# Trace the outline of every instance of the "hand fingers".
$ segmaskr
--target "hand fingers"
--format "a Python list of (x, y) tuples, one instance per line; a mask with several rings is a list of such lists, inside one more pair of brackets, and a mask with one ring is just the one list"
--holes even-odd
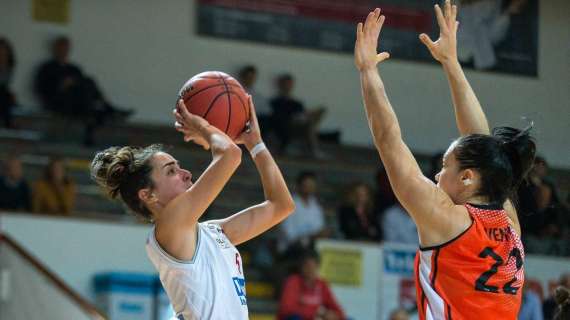
[(419, 37), (421, 41), (425, 45), (429, 48), (430, 48), (434, 47), (435, 43), (432, 40), (427, 34), (423, 33), (419, 35)]
[(359, 22), (357, 25), (357, 41), (362, 38), (363, 30), (363, 26), (362, 22)]
[(364, 32), (366, 33), (370, 31), (371, 26), (372, 22), (374, 19), (374, 12), (370, 12), (367, 17), (364, 24)]
[(419, 36), (421, 42), (425, 45), (427, 46), (430, 51), (435, 47), (435, 44), (430, 38), (427, 34), (423, 33)]
[(441, 33), (446, 34), (448, 31), (447, 25), (441, 9), (438, 4), (435, 5), (435, 10), (438, 23), (440, 30)]
[(377, 62), (379, 63), (390, 58), (390, 54), (387, 52), (383, 52), (377, 55)]
[(380, 15), (378, 22), (379, 24), (379, 31), (378, 29), (379, 33), (385, 21), (385, 17), (384, 15)]
[(249, 121), (255, 124), (259, 123), (258, 122), (256, 114), (255, 107), (253, 103), (253, 99), (252, 99), (251, 95), (249, 95), (249, 99), (250, 113)]
[(449, 19), (450, 19), (452, 14), (451, 9), (451, 7), (450, 0), (446, 0), (445, 3), (444, 7), (445, 13), (445, 17), (449, 23)]
[(381, 9), (380, 8), (376, 8), (374, 11), (374, 19), (375, 17), (374, 21), (378, 22), (380, 18)]
[(180, 99), (177, 105), (178, 106), (177, 110), (180, 115), (184, 118), (187, 118), (191, 116), (185, 104), (183, 99)]
[(184, 124), (185, 120), (183, 116), (176, 110), (174, 110), (173, 113), (175, 117), (176, 121), (182, 124)]
[(457, 5), (453, 5), (452, 8), (452, 14), (451, 14), (452, 16), (451, 21), (456, 21), (457, 17)]

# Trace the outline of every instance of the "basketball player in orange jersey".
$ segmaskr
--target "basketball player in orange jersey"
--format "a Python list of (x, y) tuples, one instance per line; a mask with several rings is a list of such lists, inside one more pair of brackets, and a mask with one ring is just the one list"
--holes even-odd
[[(506, 127), (495, 128), (492, 135), (484, 131), (463, 136), (453, 141), (444, 156), (442, 169), (436, 176), (437, 186), (424, 176), (410, 151), (403, 141), (396, 116), (387, 97), (384, 85), (376, 65), (389, 58), (388, 52), (377, 53), (378, 39), (384, 18), (377, 9), (369, 14), (364, 24), (358, 23), (355, 50), (355, 63), (360, 73), (363, 99), (369, 125), (377, 148), (396, 196), (414, 220), (418, 228), (420, 247), (416, 255), (415, 269), (418, 311), (421, 319), (516, 319), (520, 307), (523, 281), (524, 252), (520, 238), (520, 228), (516, 219), (509, 217), (504, 205), (528, 172), (534, 159), (535, 145), (528, 132)], [(433, 55), (438, 58), (436, 47), (443, 48), (446, 41), (455, 41), (457, 9), (446, 2), (445, 15), (437, 5), (436, 13), (441, 35), (440, 39), (434, 43), (422, 36), (423, 43), (429, 43)], [(462, 129), (484, 118), (481, 109), (458, 113), (458, 118), (474, 119), (457, 121)], [(459, 112), (457, 102), (472, 99), (468, 94), (460, 97), (459, 90), (454, 90), (454, 100)], [(459, 83), (453, 78), (452, 87)], [(457, 72), (451, 72), (450, 76), (457, 76)], [(480, 117), (472, 116), (480, 112)]]
[(250, 97), (250, 129), (239, 136), (236, 142), (244, 144), (249, 151), (260, 175), (266, 201), (221, 220), (198, 222), (200, 218), (221, 191), (241, 162), (242, 153), (239, 147), (225, 134), (202, 118), (189, 113), (181, 99), (175, 112), (177, 130), (184, 134), (184, 141), (193, 141), (212, 151), (212, 160), (210, 164), (197, 180), (193, 181), (191, 173), (181, 168), (177, 160), (155, 145), (144, 148), (127, 147), (112, 147), (97, 153), (91, 164), (91, 176), (113, 198), (119, 198), (136, 214), (154, 224), (146, 243), (147, 254), (159, 273), (161, 281), (177, 314), (177, 319), (233, 319), (237, 320), (248, 319), (248, 312), (242, 261), (236, 246), (264, 232), (284, 219), (294, 210), (294, 203), (279, 168), (262, 141), (254, 107)]

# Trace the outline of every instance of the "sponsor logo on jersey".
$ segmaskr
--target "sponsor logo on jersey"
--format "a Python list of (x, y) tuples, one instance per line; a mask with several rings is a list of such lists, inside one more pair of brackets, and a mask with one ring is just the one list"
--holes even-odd
[(234, 286), (234, 287), (236, 291), (237, 295), (240, 300), (241, 304), (242, 305), (246, 306), (247, 304), (246, 293), (245, 284), (245, 280), (242, 276), (242, 278), (238, 277), (234, 277), (232, 278)]
[(227, 240), (223, 238), (215, 238), (215, 241), (218, 246), (222, 249), (227, 249), (231, 247)]

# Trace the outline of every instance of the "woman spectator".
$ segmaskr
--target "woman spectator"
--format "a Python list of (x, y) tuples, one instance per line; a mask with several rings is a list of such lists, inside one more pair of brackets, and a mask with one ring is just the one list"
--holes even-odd
[(344, 313), (334, 296), (326, 281), (318, 277), (319, 258), (315, 251), (306, 251), (300, 260), (300, 269), (298, 274), (293, 274), (286, 279), (280, 302), (278, 320), (337, 320), (345, 319)]
[(380, 234), (380, 229), (377, 224), (378, 219), (374, 215), (374, 202), (371, 195), (371, 189), (366, 183), (355, 183), (349, 190), (347, 199), (345, 204), (338, 209), (338, 218), (341, 231), (346, 239), (351, 240), (377, 240), (381, 239)]
[(58, 215), (70, 215), (73, 211), (76, 194), (76, 188), (75, 184), (67, 175), (63, 159), (59, 158), (51, 158), (45, 170), (43, 178), (36, 182), (33, 195), (32, 207), (34, 212)]

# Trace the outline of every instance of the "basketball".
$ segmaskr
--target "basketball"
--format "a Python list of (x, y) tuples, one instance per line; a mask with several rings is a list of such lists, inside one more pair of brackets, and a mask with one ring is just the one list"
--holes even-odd
[(248, 95), (237, 80), (225, 73), (217, 71), (207, 71), (196, 75), (189, 79), (182, 87), (179, 92), (179, 97), (183, 99), (187, 108), (190, 113), (203, 117), (211, 124), (225, 133), (234, 140), (243, 132), (249, 117)]

